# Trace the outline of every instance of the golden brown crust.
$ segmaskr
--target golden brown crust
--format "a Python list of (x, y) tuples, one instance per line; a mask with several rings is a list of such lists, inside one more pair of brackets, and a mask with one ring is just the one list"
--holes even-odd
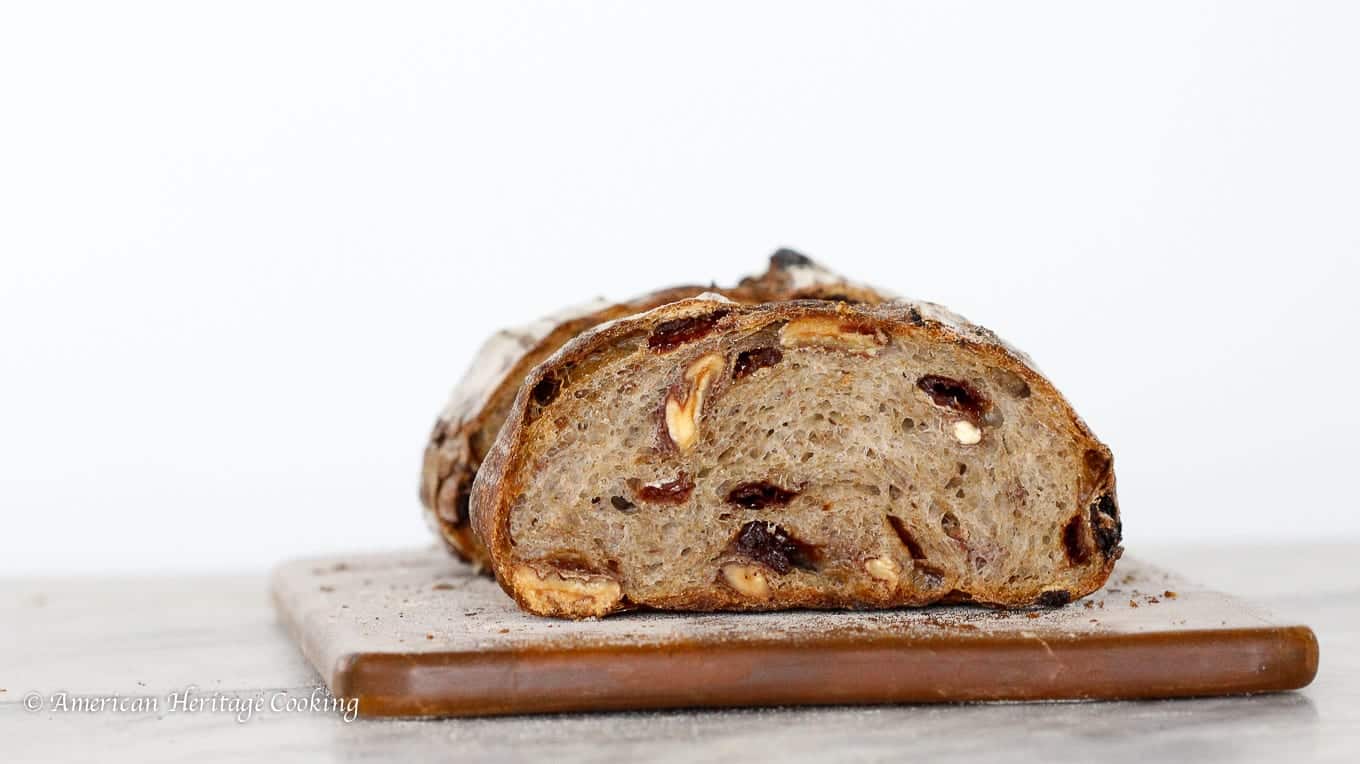
[[(905, 301), (868, 305), (799, 300), (727, 308), (713, 331), (749, 332), (774, 323), (809, 318), (841, 320), (856, 326), (858, 331), (921, 336), (940, 343), (955, 343), (984, 355), (988, 363), (1017, 377), (1023, 384), (1055, 398), (1070, 421), (1071, 435), (1098, 457), (1092, 457), (1084, 495), (1096, 524), (1096, 503), (1101, 502), (1103, 534), (1090, 542), (1095, 551), (1082, 565), (1084, 570), (1074, 587), (1042, 592), (1030, 603), (1017, 603), (991, 591), (920, 594), (913, 599), (887, 596), (868, 583), (851, 597), (830, 595), (810, 586), (780, 588), (778, 600), (754, 599), (717, 585), (659, 602), (669, 610), (760, 610), (793, 608), (862, 608), (964, 601), (981, 605), (1014, 606), (1021, 604), (1060, 605), (1096, 590), (1106, 581), (1122, 551), (1112, 456), (1055, 388), (1024, 355), (993, 334), (932, 303)], [(525, 431), (532, 422), (531, 389), (555, 371), (605, 351), (625, 339), (649, 332), (662, 323), (714, 313), (715, 296), (666, 304), (643, 314), (600, 326), (573, 339), (530, 373), (514, 402), (504, 426), (478, 471), (471, 497), (471, 528), (489, 551), (495, 574), (504, 589), (525, 609), (544, 614), (578, 617), (603, 615), (630, 607), (626, 594), (611, 605), (585, 613), (539, 612), (513, 582), (512, 569), (523, 562), (516, 558), (509, 529), (512, 502), (524, 489)]]
[[(420, 496), (428, 521), (454, 555), (489, 571), (486, 551), (468, 524), (468, 503), (472, 484), (515, 396), (530, 371), (570, 339), (595, 326), (706, 292), (717, 293), (743, 304), (801, 298), (844, 301), (872, 304), (888, 299), (883, 293), (848, 281), (821, 267), (809, 258), (785, 249), (773, 254), (765, 274), (744, 279), (738, 286), (729, 288), (686, 286), (663, 289), (623, 303), (605, 304), (560, 319), (548, 318), (542, 324), (499, 333), (500, 347), (483, 349), (463, 385), (456, 395), (466, 400), (465, 405), (452, 405), (437, 421), (424, 452)], [(484, 383), (469, 380), (490, 363), (503, 365), (505, 371), (493, 375)]]

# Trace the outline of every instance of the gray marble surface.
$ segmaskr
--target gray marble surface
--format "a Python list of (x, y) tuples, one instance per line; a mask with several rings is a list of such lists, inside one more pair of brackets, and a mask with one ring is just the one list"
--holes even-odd
[[(1313, 626), (1322, 647), (1318, 680), (1301, 692), (1256, 697), (1169, 701), (731, 710), (568, 715), (432, 721), (345, 721), (343, 711), (273, 710), (309, 700), (319, 681), (277, 623), (267, 596), (267, 575), (129, 579), (40, 579), (0, 581), (0, 761), (426, 760), (503, 761), (551, 757), (556, 760), (773, 761), (805, 760), (1120, 761), (1151, 760), (1242, 761), (1355, 760), (1360, 740), (1360, 542), (1279, 547), (1138, 547), (1139, 556), (1195, 579), (1263, 603), (1280, 615)], [(142, 696), (157, 698), (159, 710), (60, 711), (51, 707), (61, 691), (69, 699), (117, 695), (125, 705)], [(170, 708), (170, 693), (186, 693), (209, 707), (192, 710)], [(237, 720), (242, 702), (264, 702), (244, 723)], [(45, 708), (32, 712), (24, 706), (35, 691)]]

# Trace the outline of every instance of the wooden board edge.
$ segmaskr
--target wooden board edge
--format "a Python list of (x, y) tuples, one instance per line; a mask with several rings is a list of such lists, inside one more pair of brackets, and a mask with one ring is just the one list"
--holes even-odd
[(1268, 693), (1303, 688), (1314, 679), (1318, 666), (1318, 642), (1308, 626), (1295, 625), (1212, 630), (1047, 637), (1032, 633), (970, 639), (896, 636), (815, 639), (792, 644), (788, 641), (683, 643), (657, 646), (606, 646), (537, 650), (501, 650), (477, 653), (351, 654), (338, 659), (326, 679), (335, 696), (358, 699), (361, 715), (380, 717), (428, 717), (706, 707), (1064, 700), (1118, 700)]
[(344, 674), (352, 656), (343, 656), (331, 666), (323, 667), (325, 661), (322, 650), (310, 639), (305, 626), (299, 619), (296, 609), (285, 600), (287, 589), (280, 584), (286, 572), (284, 566), (280, 566), (271, 574), (270, 597), (276, 618), (311, 668), (316, 672), (322, 681), (335, 697), (347, 697), (336, 692), (336, 678)]

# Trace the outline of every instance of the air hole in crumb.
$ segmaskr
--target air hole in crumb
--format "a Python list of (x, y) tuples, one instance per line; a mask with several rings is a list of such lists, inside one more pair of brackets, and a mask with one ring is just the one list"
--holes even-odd
[(896, 534), (899, 540), (908, 551), (913, 560), (925, 560), (926, 556), (923, 549), (914, 538), (906, 524), (902, 519), (894, 515), (888, 515), (887, 518), (890, 525)]
[(957, 463), (958, 474), (961, 476), (966, 474), (967, 470), (967, 465), (964, 463)]
[(561, 389), (561, 384), (559, 380), (551, 376), (546, 376), (534, 386), (531, 392), (533, 400), (541, 406), (546, 406), (555, 400)]
[(631, 514), (637, 510), (636, 504), (623, 497), (615, 495), (611, 497), (610, 501), (612, 506), (617, 510), (626, 514)]
[(1089, 559), (1093, 550), (1093, 545), (1086, 530), (1085, 516), (1079, 512), (1070, 519), (1064, 527), (1063, 534), (1064, 547), (1068, 560), (1073, 564), (1085, 564)]
[(900, 488), (894, 484), (889, 484), (889, 495), (891, 499), (895, 500), (901, 497), (902, 492)]
[(902, 420), (901, 425), (903, 429), (909, 431), (915, 428), (915, 421), (909, 417)]
[(922, 576), (922, 582), (927, 589), (935, 589), (940, 587), (944, 584), (945, 578), (945, 571), (939, 568), (928, 565), (917, 565), (913, 568)]
[(1028, 398), (1031, 394), (1031, 390), (1027, 382), (1019, 375), (1004, 369), (998, 369), (993, 372), (993, 377), (1006, 392), (1016, 398)]
[(942, 529), (948, 537), (961, 541), (964, 540), (964, 534), (957, 516), (951, 512), (947, 512), (942, 515), (940, 522)]

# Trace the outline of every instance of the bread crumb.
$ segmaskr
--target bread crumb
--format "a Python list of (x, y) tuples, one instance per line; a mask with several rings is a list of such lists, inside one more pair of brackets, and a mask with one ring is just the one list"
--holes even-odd
[(1163, 592), (1163, 597), (1170, 599), (1174, 599), (1178, 596), (1177, 592), (1171, 590), (1167, 590)]
[(1136, 601), (1135, 601), (1131, 599), (1129, 601), (1129, 606), (1132, 608), (1138, 608), (1139, 606)]

